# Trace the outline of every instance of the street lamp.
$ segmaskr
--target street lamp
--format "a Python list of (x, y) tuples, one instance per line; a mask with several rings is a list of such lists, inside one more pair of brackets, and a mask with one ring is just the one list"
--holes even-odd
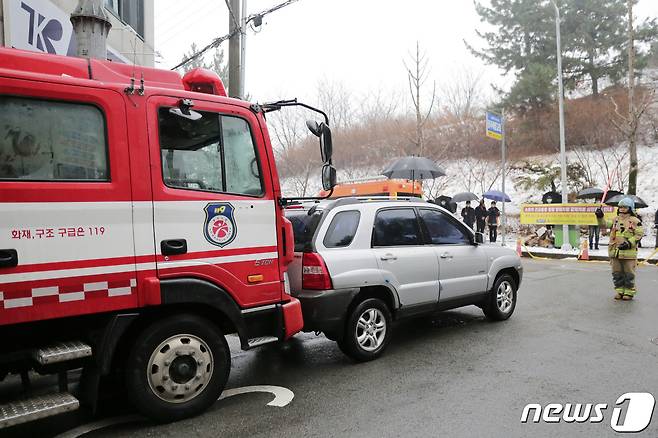
[[(559, 97), (559, 118), (560, 140), (561, 179), (562, 199), (562, 203), (568, 203), (567, 184), (567, 168), (566, 163), (565, 140), (564, 111), (562, 59), (561, 52), (560, 12), (558, 7), (554, 0), (550, 0), (555, 10), (557, 58), (558, 79)], [(561, 249), (566, 250), (573, 249), (569, 242), (569, 225), (564, 224), (563, 227), (563, 241)]]

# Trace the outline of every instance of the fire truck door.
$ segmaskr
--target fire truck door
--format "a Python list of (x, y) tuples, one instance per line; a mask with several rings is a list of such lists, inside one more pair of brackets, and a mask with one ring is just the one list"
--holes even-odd
[(158, 277), (162, 280), (168, 278), (195, 278), (210, 282), (229, 292), (242, 307), (247, 307), (270, 303), (281, 298), (281, 290), (278, 263), (275, 202), (269, 168), (257, 120), (251, 112), (239, 106), (214, 103), (195, 99), (193, 109), (188, 115), (180, 111), (178, 99), (154, 96), (150, 98), (148, 103), (151, 173), (154, 201), (154, 222)]
[(5, 78), (0, 96), (0, 208), (0, 254), (12, 254), (13, 262), (0, 265), (0, 325), (135, 307), (138, 301), (134, 250), (130, 180), (128, 150), (126, 119), (122, 96), (117, 92), (94, 88)]

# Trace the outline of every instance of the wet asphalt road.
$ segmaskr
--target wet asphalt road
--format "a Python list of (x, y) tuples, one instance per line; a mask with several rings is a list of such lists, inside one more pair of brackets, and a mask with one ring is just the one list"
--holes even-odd
[[(227, 388), (255, 385), (279, 385), (294, 391), (293, 402), (282, 408), (265, 406), (273, 397), (268, 394), (244, 394), (219, 401), (204, 415), (173, 424), (155, 425), (141, 419), (88, 433), (92, 437), (315, 437), (444, 436), (457, 437), (484, 436), (497, 437), (616, 436), (610, 427), (612, 408), (618, 396), (628, 392), (649, 392), (658, 398), (658, 292), (658, 268), (651, 266), (638, 269), (639, 296), (633, 302), (613, 301), (608, 264), (567, 261), (524, 261), (525, 273), (515, 314), (507, 322), (493, 323), (486, 321), (478, 308), (470, 307), (397, 324), (389, 349), (378, 361), (355, 365), (341, 353), (335, 344), (322, 336), (304, 334), (283, 345), (272, 345), (246, 352), (234, 350), (232, 371)], [(522, 424), (519, 419), (526, 403), (608, 403), (604, 421), (597, 424)], [(0, 432), (0, 436), (48, 436), (94, 421), (78, 414)], [(649, 426), (640, 436), (658, 437), (658, 411)], [(130, 410), (116, 405), (111, 415), (131, 415)], [(75, 435), (87, 429), (79, 428)]]

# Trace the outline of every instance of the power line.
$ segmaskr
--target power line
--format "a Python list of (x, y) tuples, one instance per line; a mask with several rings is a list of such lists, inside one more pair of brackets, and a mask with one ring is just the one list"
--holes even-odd
[(223, 42), (228, 39), (236, 35), (240, 32), (240, 28), (236, 28), (231, 32), (221, 37), (214, 39), (211, 43), (207, 45), (197, 52), (191, 55), (175, 66), (170, 69), (175, 70), (185, 65), (201, 56), (206, 52), (211, 49), (219, 46)]
[[(197, 52), (191, 55), (170, 69), (175, 70), (198, 58), (210, 49), (218, 47), (221, 43), (242, 32), (242, 28), (238, 25), (236, 25), (235, 29), (231, 32), (223, 36), (216, 38), (210, 43)], [(271, 8), (249, 16), (246, 21), (246, 24), (256, 19), (262, 19), (265, 15), (269, 14), (300, 0), (288, 0)], [(228, 8), (234, 20), (236, 19), (231, 10), (231, 8)]]

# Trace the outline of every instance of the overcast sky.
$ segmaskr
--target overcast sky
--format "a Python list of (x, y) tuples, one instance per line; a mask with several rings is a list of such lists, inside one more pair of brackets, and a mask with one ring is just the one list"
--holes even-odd
[[(300, 0), (267, 16), (257, 34), (250, 30), (247, 37), (246, 90), (256, 101), (295, 97), (313, 102), (318, 81), (323, 78), (333, 81), (341, 81), (357, 94), (380, 89), (388, 94), (395, 91), (407, 93), (406, 75), (403, 63), (418, 40), (429, 58), (432, 79), (440, 87), (465, 68), (482, 74), (481, 84), (490, 94), (490, 83), (505, 87), (509, 82), (497, 68), (485, 65), (470, 54), (462, 40), (480, 44), (474, 29), (482, 27), (471, 0)], [(162, 56), (155, 60), (160, 68), (170, 68), (179, 62), (192, 43), (202, 47), (216, 37), (228, 33), (228, 11), (224, 0), (157, 0), (155, 14), (156, 49)], [(635, 13), (640, 17), (658, 17), (658, 0), (640, 0)], [(283, 0), (248, 0), (248, 13), (260, 12)], [(228, 57), (228, 42), (222, 45)]]

